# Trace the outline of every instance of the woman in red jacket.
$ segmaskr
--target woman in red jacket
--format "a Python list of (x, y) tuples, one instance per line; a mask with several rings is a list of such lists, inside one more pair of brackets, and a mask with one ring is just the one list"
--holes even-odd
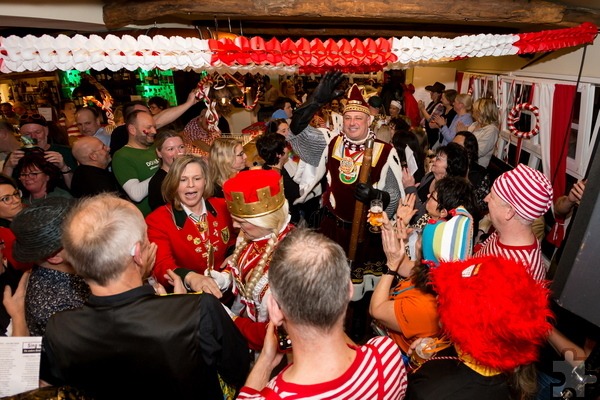
[(235, 236), (232, 221), (224, 200), (212, 197), (213, 187), (208, 172), (208, 166), (205, 159), (191, 154), (187, 154), (179, 157), (174, 161), (163, 182), (162, 190), (167, 204), (158, 208), (146, 217), (149, 240), (157, 244), (157, 252), (153, 275), (164, 287), (169, 288), (168, 282), (165, 276), (167, 269), (171, 269), (181, 277), (187, 285), (186, 276), (191, 272), (198, 272), (198, 289), (210, 293), (220, 298), (222, 294), (215, 280), (208, 276), (212, 269), (220, 269), (230, 249), (235, 244)]

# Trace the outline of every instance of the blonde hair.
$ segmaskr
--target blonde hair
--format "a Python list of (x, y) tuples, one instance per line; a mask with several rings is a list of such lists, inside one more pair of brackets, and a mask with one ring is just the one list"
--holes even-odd
[(235, 149), (238, 145), (243, 146), (242, 142), (239, 140), (227, 138), (216, 138), (213, 142), (210, 148), (209, 163), (209, 180), (214, 184), (222, 186), (225, 181), (235, 175), (237, 172), (232, 166), (236, 156)]
[(212, 183), (208, 176), (209, 169), (207, 161), (202, 157), (192, 154), (185, 154), (175, 158), (175, 159), (161, 185), (161, 192), (165, 202), (172, 205), (174, 209), (181, 210), (181, 200), (178, 194), (178, 189), (180, 184), (181, 176), (188, 165), (194, 163), (198, 164), (200, 167), (205, 180), (205, 187), (202, 195), (204, 199), (212, 196), (214, 188)]
[(287, 80), (283, 80), (280, 84), (280, 92), (285, 96), (283, 97), (288, 97), (288, 88), (292, 87), (293, 88), (295, 89), (295, 86), (293, 81), (289, 79), (285, 79)]
[(457, 101), (465, 106), (465, 110), (470, 113), (472, 111), (472, 107), (473, 103), (471, 95), (463, 93), (457, 95), (455, 101)]
[(492, 124), (496, 125), (498, 122), (498, 108), (494, 100), (490, 98), (480, 98), (474, 102), (473, 109), (473, 114), (476, 114), (477, 123), (478, 121), (481, 126), (486, 126)]

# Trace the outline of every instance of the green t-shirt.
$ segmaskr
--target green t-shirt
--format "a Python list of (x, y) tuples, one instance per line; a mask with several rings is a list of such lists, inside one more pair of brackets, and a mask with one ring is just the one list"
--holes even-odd
[[(114, 154), (112, 162), (112, 170), (122, 188), (126, 182), (132, 179), (136, 179), (141, 182), (153, 176), (155, 172), (159, 169), (159, 160), (156, 154), (154, 145), (147, 149), (138, 149), (127, 146), (123, 147)], [(134, 202), (143, 214), (145, 216), (151, 212), (151, 209), (148, 202), (148, 191), (146, 186), (146, 192), (144, 198), (139, 202)]]

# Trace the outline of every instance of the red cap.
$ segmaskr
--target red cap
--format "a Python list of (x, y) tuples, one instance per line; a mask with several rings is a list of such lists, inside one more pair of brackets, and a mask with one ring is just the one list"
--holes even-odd
[(253, 169), (252, 170), (242, 171), (232, 178), (224, 182), (223, 187), (224, 195), (229, 212), (234, 216), (241, 218), (249, 218), (262, 216), (273, 212), (282, 207), (285, 201), (283, 186), (283, 181), (280, 174), (275, 170)]

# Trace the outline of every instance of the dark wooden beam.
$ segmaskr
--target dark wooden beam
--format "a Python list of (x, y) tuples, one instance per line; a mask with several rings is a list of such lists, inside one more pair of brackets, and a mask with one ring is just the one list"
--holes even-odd
[(471, 0), (456, 0), (449, 2), (410, 0), (405, 1), (389, 0), (376, 1), (370, 0), (361, 1), (341, 0), (332, 1), (312, 0), (228, 0), (193, 2), (186, 0), (168, 0), (132, 1), (107, 0), (103, 10), (106, 27), (113, 30), (129, 25), (142, 25), (157, 22), (173, 22), (221, 19), (277, 21), (284, 24), (288, 22), (293, 23), (312, 22), (327, 27), (329, 23), (359, 21), (369, 21), (372, 29), (376, 28), (378, 23), (409, 23), (434, 24), (433, 26), (423, 27), (423, 31), (435, 30), (435, 24), (477, 25), (496, 24), (512, 27), (527, 25), (542, 25), (557, 26), (564, 23), (565, 6), (542, 0), (481, 0), (475, 3)]

